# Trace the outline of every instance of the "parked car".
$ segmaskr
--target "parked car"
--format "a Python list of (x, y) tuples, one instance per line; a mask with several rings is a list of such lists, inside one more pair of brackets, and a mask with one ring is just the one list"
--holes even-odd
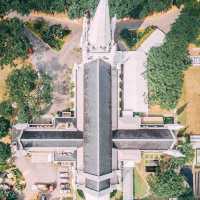
[(67, 172), (61, 171), (60, 174), (62, 176), (69, 176), (69, 172)]
[(47, 200), (47, 198), (45, 194), (42, 194), (40, 198), (40, 200)]
[(60, 178), (70, 179), (68, 178), (70, 177), (66, 174), (60, 174)]
[(62, 194), (66, 193), (70, 193), (71, 192), (70, 185), (69, 183), (61, 183), (60, 186), (60, 193)]

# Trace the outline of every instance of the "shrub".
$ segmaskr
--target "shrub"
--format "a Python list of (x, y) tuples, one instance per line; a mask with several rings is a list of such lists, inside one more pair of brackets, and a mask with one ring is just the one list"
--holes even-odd
[(124, 41), (129, 48), (135, 47), (139, 46), (142, 41), (156, 28), (152, 26), (149, 27), (147, 27), (144, 31), (136, 30), (123, 29), (120, 34), (121, 39)]
[(7, 135), (9, 131), (10, 125), (10, 121), (4, 118), (5, 117), (0, 117), (0, 138), (1, 138)]
[(12, 116), (14, 111), (12, 105), (10, 101), (4, 101), (0, 103), (0, 115), (6, 118), (11, 118), (11, 116)]
[(0, 163), (4, 163), (11, 155), (11, 150), (10, 145), (8, 145), (2, 142), (0, 142)]
[(166, 170), (166, 171), (162, 173), (157, 175), (153, 175), (149, 177), (148, 182), (150, 186), (151, 190), (156, 196), (164, 198), (175, 198), (180, 196), (186, 192), (186, 187), (184, 181), (185, 181), (184, 177), (178, 174), (172, 170)]
[(60, 24), (50, 25), (42, 19), (38, 19), (32, 23), (26, 23), (27, 26), (34, 32), (41, 37), (44, 42), (45, 42), (51, 47), (57, 50), (60, 50), (62, 47), (64, 43), (63, 38), (68, 35), (71, 31), (67, 29), (62, 27)]

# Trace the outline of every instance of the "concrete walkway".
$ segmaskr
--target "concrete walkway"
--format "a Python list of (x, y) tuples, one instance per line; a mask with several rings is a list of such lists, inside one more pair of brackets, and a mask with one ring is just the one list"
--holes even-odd
[[(41, 13), (32, 13), (27, 16), (22, 16), (15, 12), (11, 12), (8, 16), (10, 18), (17, 17), (24, 21), (28, 21), (37, 19), (41, 17), (47, 21), (51, 24), (60, 24), (64, 27), (68, 27), (72, 31), (64, 45), (62, 49), (58, 52), (53, 50), (46, 44), (40, 39), (31, 33), (30, 30), (26, 29), (25, 32), (27, 36), (30, 40), (33, 46), (34, 52), (31, 57), (32, 62), (34, 66), (38, 69), (46, 72), (53, 77), (54, 86), (53, 99), (52, 105), (45, 117), (49, 118), (58, 111), (66, 109), (69, 103), (70, 94), (68, 94), (66, 89), (69, 85), (71, 80), (65, 77), (70, 77), (69, 71), (69, 67), (81, 62), (80, 40), (82, 31), (82, 20), (71, 20), (64, 16), (60, 17), (58, 16), (48, 15)], [(169, 31), (172, 24), (178, 16), (181, 10), (174, 8), (167, 12), (158, 14), (148, 17), (144, 20), (119, 20), (117, 26), (117, 31), (118, 35), (123, 28), (130, 28), (134, 29), (141, 28), (145, 28), (151, 25), (157, 26), (165, 32)]]
[(134, 199), (133, 194), (133, 168), (129, 167), (131, 168), (125, 167), (123, 170), (123, 200), (132, 200)]

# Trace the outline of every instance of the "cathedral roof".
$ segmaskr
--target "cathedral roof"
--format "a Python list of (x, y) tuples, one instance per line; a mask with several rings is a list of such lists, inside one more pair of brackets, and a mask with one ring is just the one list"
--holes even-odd
[(99, 4), (96, 10), (96, 12), (93, 19), (92, 20), (89, 32), (89, 42), (92, 47), (97, 50), (103, 49), (107, 49), (110, 45), (111, 41), (111, 25), (110, 20), (109, 9), (108, 0), (100, 0)]

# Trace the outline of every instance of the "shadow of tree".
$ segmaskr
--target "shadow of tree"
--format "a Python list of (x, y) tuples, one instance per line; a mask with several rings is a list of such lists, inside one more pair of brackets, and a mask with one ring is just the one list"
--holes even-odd
[(176, 114), (179, 115), (184, 111), (188, 104), (189, 103), (185, 103), (185, 104), (178, 108)]

